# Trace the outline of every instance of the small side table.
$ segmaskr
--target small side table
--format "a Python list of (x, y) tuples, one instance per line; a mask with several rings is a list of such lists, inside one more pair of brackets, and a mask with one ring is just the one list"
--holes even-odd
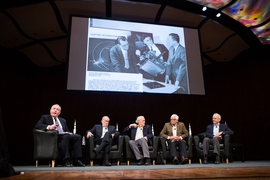
[(245, 162), (244, 151), (243, 144), (241, 143), (230, 143), (230, 162), (233, 162), (233, 150), (235, 150), (237, 148), (241, 148), (242, 163), (243, 162)]

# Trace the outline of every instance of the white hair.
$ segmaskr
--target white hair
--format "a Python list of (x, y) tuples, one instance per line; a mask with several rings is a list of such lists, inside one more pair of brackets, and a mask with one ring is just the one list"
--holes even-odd
[(135, 122), (138, 123), (138, 121), (144, 118), (144, 116), (138, 116)]
[(172, 114), (171, 117), (171, 119), (174, 118), (178, 120), (179, 120), (179, 116), (176, 114)]
[(217, 115), (220, 120), (221, 120), (221, 115), (219, 113), (215, 113), (212, 115)]

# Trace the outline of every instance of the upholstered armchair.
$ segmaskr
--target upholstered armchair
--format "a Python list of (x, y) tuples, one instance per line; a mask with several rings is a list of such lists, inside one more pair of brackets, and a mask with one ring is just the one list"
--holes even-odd
[[(226, 163), (228, 163), (230, 155), (230, 136), (229, 134), (225, 134), (223, 138), (221, 143), (220, 144), (220, 156), (223, 160), (224, 157), (226, 161)], [(194, 136), (194, 143), (197, 155), (197, 156), (199, 159), (199, 163), (202, 164), (202, 160), (204, 157), (202, 147), (203, 140), (205, 137), (206, 136), (205, 133), (201, 133), (199, 134)], [(210, 144), (208, 155), (208, 157), (214, 157), (213, 148), (212, 144), (211, 146)]]
[[(86, 139), (86, 160), (90, 161), (90, 166), (93, 166), (94, 160), (103, 160), (104, 158), (104, 154), (102, 150), (101, 153), (97, 155), (93, 151), (96, 146), (95, 147), (94, 138), (93, 136), (91, 137)], [(120, 162), (122, 158), (123, 151), (123, 147), (124, 137), (120, 135), (116, 144), (111, 147), (111, 150), (109, 154), (109, 160), (115, 160), (117, 161), (117, 165), (120, 165)]]
[[(168, 144), (168, 143), (164, 137), (160, 136), (160, 141), (162, 149), (164, 161), (164, 164), (166, 164), (166, 160), (168, 159), (172, 159), (172, 157), (170, 155), (170, 150)], [(191, 158), (193, 157), (192, 150), (192, 144), (193, 138), (190, 134), (189, 136), (185, 138), (186, 144), (186, 148), (187, 156), (189, 163), (190, 165), (191, 163)], [(178, 147), (177, 150), (178, 151), (179, 151)]]
[(33, 159), (36, 160), (36, 167), (38, 167), (38, 164), (39, 160), (46, 159), (52, 160), (51, 165), (53, 168), (55, 165), (55, 160), (60, 157), (59, 147), (58, 142), (58, 131), (44, 131), (35, 129), (33, 130), (34, 140), (34, 148)]
[[(125, 157), (127, 161), (127, 165), (130, 165), (130, 163), (132, 160), (136, 160), (136, 158), (134, 154), (129, 145), (130, 137), (127, 135), (124, 136), (125, 150)], [(151, 159), (153, 165), (155, 165), (155, 161), (157, 157), (158, 148), (159, 138), (160, 137), (154, 136), (153, 139), (153, 145), (151, 146), (149, 146), (150, 159)]]

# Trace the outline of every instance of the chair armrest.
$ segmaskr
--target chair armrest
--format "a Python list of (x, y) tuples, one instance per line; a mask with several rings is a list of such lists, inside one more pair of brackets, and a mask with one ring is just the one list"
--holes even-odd
[(135, 157), (131, 149), (130, 148), (129, 144), (130, 138), (128, 135), (124, 135), (125, 153), (127, 159), (131, 159)]
[(193, 152), (192, 154), (193, 150), (193, 146), (192, 148), (193, 142), (193, 138), (190, 134), (186, 139), (187, 144), (188, 148), (188, 150), (187, 154), (188, 152), (187, 156), (188, 158), (192, 158), (193, 156)]
[(224, 137), (224, 152), (226, 157), (229, 157), (230, 155), (230, 135), (229, 134), (225, 134)]
[(96, 156), (95, 155), (93, 151), (94, 147), (95, 149), (94, 136), (91, 137), (87, 138), (86, 137), (85, 143), (86, 141), (86, 147), (85, 145), (86, 153), (86, 158), (87, 160), (92, 159)]
[(58, 131), (54, 130), (55, 131), (46, 131), (35, 129), (33, 130), (34, 142), (34, 149), (33, 158), (36, 159), (45, 159), (49, 158), (56, 159), (59, 145), (58, 144)]
[(167, 143), (165, 138), (161, 136), (159, 136), (162, 150), (163, 154), (166, 154), (167, 148), (167, 144), (165, 143)]

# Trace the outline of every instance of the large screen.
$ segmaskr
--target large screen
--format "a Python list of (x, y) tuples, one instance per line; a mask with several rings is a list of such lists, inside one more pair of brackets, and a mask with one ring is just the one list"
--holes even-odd
[(164, 25), (124, 21), (75, 16), (71, 16), (70, 27), (68, 57), (67, 86), (67, 90), (81, 90), (90, 91), (119, 92), (148, 93), (181, 94), (190, 94), (205, 95), (199, 37), (197, 29)]

